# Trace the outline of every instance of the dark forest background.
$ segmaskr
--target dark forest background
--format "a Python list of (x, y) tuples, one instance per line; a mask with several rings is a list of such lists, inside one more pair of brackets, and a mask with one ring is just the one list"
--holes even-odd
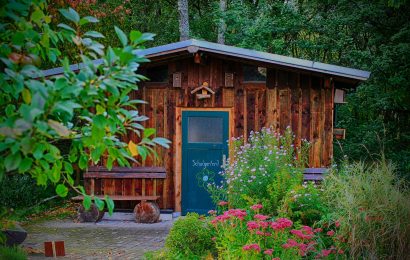
[[(188, 2), (189, 24), (189, 37), (216, 42), (221, 24), (227, 24), (223, 31), (226, 44), (361, 69), (371, 71), (371, 78), (349, 93), (347, 99), (347, 104), (337, 107), (335, 126), (347, 129), (346, 140), (335, 141), (335, 163), (346, 157), (353, 160), (378, 160), (382, 155), (396, 163), (399, 173), (409, 178), (410, 162), (410, 3), (404, 0), (357, 1), (345, 0), (282, 1), (264, 0), (199, 0)], [(82, 15), (93, 15), (102, 20), (94, 30), (101, 32), (107, 37), (101, 41), (108, 45), (118, 45), (113, 27), (116, 25), (125, 31), (136, 30), (155, 33), (157, 35), (152, 45), (159, 45), (179, 41), (180, 35), (178, 5), (184, 0), (128, 0), (124, 1), (114, 0), (78, 0), (50, 2), (49, 11), (54, 14), (53, 24), (58, 25), (60, 18), (58, 12), (58, 8), (71, 6)], [(65, 54), (70, 55), (68, 47)], [(221, 4), (227, 7), (221, 9)]]

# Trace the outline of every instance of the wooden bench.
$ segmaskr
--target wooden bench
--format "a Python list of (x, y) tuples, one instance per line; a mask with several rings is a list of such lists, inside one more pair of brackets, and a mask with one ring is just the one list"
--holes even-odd
[[(90, 194), (101, 199), (105, 199), (105, 195), (106, 195), (115, 201), (138, 201), (142, 203), (137, 204), (133, 211), (137, 213), (137, 222), (144, 222), (144, 219), (141, 219), (141, 213), (145, 214), (151, 208), (159, 218), (159, 208), (156, 202), (161, 197), (156, 195), (145, 195), (145, 189), (142, 190), (142, 194), (129, 195), (132, 191), (123, 189), (119, 191), (114, 190), (113, 194), (110, 193), (106, 194), (98, 194), (100, 193), (105, 193), (101, 190), (96, 191), (96, 181), (101, 180), (114, 179), (118, 180), (129, 179), (127, 180), (136, 179), (154, 179), (154, 187), (156, 187), (156, 179), (166, 179), (166, 170), (162, 167), (134, 167), (130, 168), (126, 167), (113, 167), (111, 171), (104, 167), (98, 166), (91, 166), (83, 177), (85, 181), (90, 184), (85, 188)], [(76, 196), (71, 199), (77, 201), (85, 199), (82, 196)], [(86, 210), (80, 208), (79, 215)], [(95, 216), (96, 220), (102, 218), (102, 216)], [(101, 215), (101, 212), (92, 215)], [(78, 219), (82, 219), (80, 215)], [(149, 222), (153, 222), (151, 219)]]
[(304, 173), (304, 181), (310, 181), (319, 182), (323, 180), (324, 176), (329, 170), (328, 168), (306, 168), (303, 173)]

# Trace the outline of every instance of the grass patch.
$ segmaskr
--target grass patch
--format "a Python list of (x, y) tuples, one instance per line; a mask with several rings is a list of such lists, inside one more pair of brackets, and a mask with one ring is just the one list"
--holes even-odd
[(22, 248), (18, 247), (8, 247), (0, 246), (0, 260), (24, 260), (28, 259), (27, 256), (27, 254)]
[(341, 225), (340, 229), (342, 237), (347, 241), (350, 257), (354, 259), (407, 259), (410, 248), (410, 193), (404, 180), (397, 178), (394, 166), (383, 161), (369, 165), (362, 163), (357, 163), (346, 165), (340, 170), (331, 173), (324, 181), (325, 199), (333, 218), (340, 221)]

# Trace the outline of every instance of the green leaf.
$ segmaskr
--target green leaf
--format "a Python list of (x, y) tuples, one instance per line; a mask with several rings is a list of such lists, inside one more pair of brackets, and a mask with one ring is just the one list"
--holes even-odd
[(38, 9), (32, 13), (31, 16), (31, 20), (36, 23), (36, 24), (40, 26), (41, 24), (41, 20), (44, 16), (44, 14), (41, 9)]
[(60, 9), (59, 12), (67, 19), (77, 24), (80, 20), (80, 16), (79, 15), (75, 10), (70, 7), (71, 8), (65, 9)]
[(142, 33), (139, 31), (132, 30), (130, 33), (130, 40), (133, 42), (138, 39), (142, 36)]
[(64, 161), (64, 168), (67, 173), (71, 175), (73, 172), (73, 168), (71, 163)]
[(76, 31), (71, 27), (70, 26), (63, 23), (61, 23), (56, 26), (72, 32), (75, 33)]
[(146, 148), (142, 146), (137, 146), (137, 149), (139, 154), (143, 160), (144, 161), (145, 161), (148, 154), (148, 153)]
[(92, 200), (90, 196), (86, 195), (84, 195), (83, 205), (85, 209), (85, 210), (89, 210), (91, 206)]
[(145, 128), (143, 134), (145, 138), (148, 138), (154, 134), (155, 134), (156, 130), (153, 128)]
[(60, 171), (56, 165), (54, 165), (50, 171), (48, 173), (48, 178), (49, 178), (51, 182), (56, 183), (60, 181), (61, 175)]
[(9, 154), (4, 160), (4, 165), (6, 169), (7, 172), (14, 170), (18, 168), (21, 161), (21, 156), (19, 152), (13, 154)]
[(94, 124), (97, 128), (101, 129), (104, 129), (106, 125), (106, 118), (102, 115), (98, 115), (93, 118), (93, 126)]
[(89, 23), (96, 23), (100, 21), (96, 18), (91, 16), (87, 16), (82, 18), (81, 17), (79, 24), (82, 25)]
[(171, 141), (165, 138), (159, 137), (152, 139), (153, 142), (163, 147), (168, 148), (169, 148), (169, 143), (170, 145)]
[(105, 108), (98, 104), (96, 106), (97, 115), (102, 114), (105, 112)]
[(114, 208), (114, 201), (106, 195), (105, 194), (105, 199), (107, 206), (108, 211), (110, 216), (112, 215)]
[(113, 166), (114, 159), (110, 156), (111, 157), (108, 157), (106, 166), (108, 170), (111, 170)]
[(104, 209), (104, 201), (97, 197), (94, 197), (94, 202), (100, 212), (101, 211)]
[(93, 151), (92, 149), (91, 156), (91, 157), (94, 163), (97, 163), (99, 160), (104, 151), (104, 150), (101, 146), (97, 146)]
[(46, 186), (47, 184), (47, 180), (48, 178), (46, 174), (42, 173), (38, 175), (37, 176), (37, 184), (39, 185)]
[(27, 171), (31, 168), (33, 160), (31, 158), (27, 158), (27, 157), (23, 159), (20, 164), (18, 168), (18, 172), (21, 173), (23, 173)]
[(115, 30), (116, 33), (120, 41), (124, 47), (128, 44), (128, 40), (126, 35), (125, 34), (121, 29), (116, 26), (114, 26)]
[(87, 156), (83, 154), (84, 155), (81, 155), (79, 162), (79, 168), (83, 170), (87, 168), (88, 160)]
[(68, 193), (68, 188), (63, 184), (58, 184), (56, 188), (56, 193), (61, 197), (66, 197)]
[(104, 37), (101, 33), (94, 31), (87, 31), (83, 36), (95, 38), (104, 38)]
[(66, 176), (67, 180), (67, 183), (68, 181), (69, 185), (73, 186), (74, 185), (74, 181), (72, 177), (69, 175)]
[(29, 104), (31, 101), (31, 94), (30, 90), (29, 90), (26, 88), (24, 88), (22, 92), (22, 96), (23, 100), (26, 104)]

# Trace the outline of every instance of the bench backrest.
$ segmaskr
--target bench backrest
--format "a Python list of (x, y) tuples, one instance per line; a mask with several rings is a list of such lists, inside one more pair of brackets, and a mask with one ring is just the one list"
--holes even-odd
[(114, 167), (110, 170), (104, 167), (100, 166), (91, 166), (85, 174), (84, 173), (84, 178), (92, 178), (111, 179), (109, 178), (116, 179), (151, 179), (166, 179), (166, 171), (164, 167), (129, 167), (131, 168), (125, 167)]

